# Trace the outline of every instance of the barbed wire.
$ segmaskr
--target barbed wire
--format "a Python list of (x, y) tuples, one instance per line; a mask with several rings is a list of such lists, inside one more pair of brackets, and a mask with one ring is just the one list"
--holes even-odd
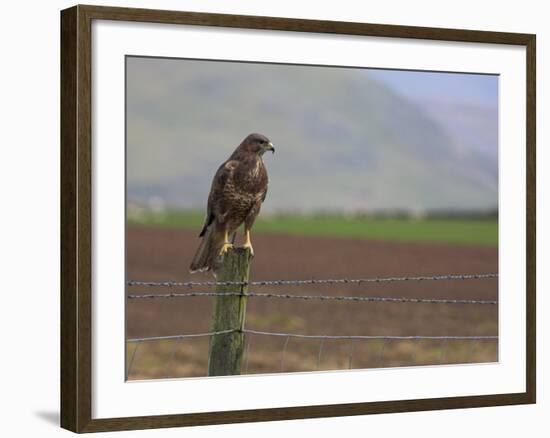
[[(135, 343), (126, 372), (126, 379), (129, 376), (139, 347), (143, 342), (169, 340), (176, 340), (166, 367), (168, 377), (170, 373), (170, 366), (175, 358), (177, 348), (182, 339), (214, 336), (235, 333), (241, 333), (247, 337), (245, 374), (247, 374), (251, 340), (255, 335), (284, 338), (280, 366), (281, 372), (284, 368), (285, 356), (290, 338), (319, 340), (319, 350), (317, 356), (317, 370), (320, 366), (325, 340), (347, 340), (351, 342), (347, 366), (352, 367), (354, 351), (354, 342), (360, 340), (383, 340), (380, 355), (382, 361), (386, 344), (390, 341), (413, 341), (412, 359), (416, 363), (416, 341), (427, 340), (442, 341), (445, 346), (450, 341), (473, 341), (472, 352), (476, 341), (498, 341), (499, 336), (467, 336), (375, 335), (342, 335), (308, 334), (273, 332), (242, 328), (200, 333), (146, 337), (127, 339), (127, 343)], [(246, 292), (238, 290), (236, 291), (204, 291), (136, 294), (128, 294), (127, 299), (160, 299), (198, 297), (242, 296), (257, 298), (291, 299), (333, 301), (371, 302), (450, 304), (469, 304), (498, 305), (498, 300), (466, 299), (424, 298), (326, 295), (310, 295), (287, 293), (261, 292)], [(321, 285), (340, 284), (351, 284), (358, 285), (370, 283), (382, 283), (412, 281), (465, 280), (498, 278), (498, 273), (486, 273), (484, 274), (452, 274), (425, 276), (377, 277), (351, 279), (347, 278), (292, 280), (270, 280), (243, 282), (239, 281), (194, 281), (186, 282), (164, 281), (128, 281), (127, 286), (168, 287), (184, 287), (191, 288), (201, 286), (269, 286), (317, 284)]]
[(445, 304), (468, 304), (497, 305), (499, 301), (493, 300), (469, 299), (451, 299), (391, 297), (355, 296), (321, 295), (302, 295), (287, 293), (273, 293), (267, 292), (263, 293), (255, 292), (197, 292), (184, 292), (159, 293), (145, 294), (128, 294), (127, 298), (132, 300), (137, 299), (162, 299), (177, 298), (200, 297), (209, 297), (240, 296), (266, 298), (289, 299), (338, 301), (381, 302), (404, 303)]
[(375, 283), (397, 282), (408, 281), (432, 281), (455, 280), (463, 280), (486, 279), (498, 278), (498, 273), (484, 273), (482, 274), (452, 274), (425, 276), (380, 277), (361, 278), (353, 279), (348, 278), (328, 279), (281, 280), (268, 280), (244, 282), (236, 281), (191, 281), (187, 282), (165, 281), (143, 281), (133, 280), (127, 281), (127, 286), (146, 286), (150, 287), (154, 286), (163, 287), (187, 287), (191, 288), (197, 286), (245, 286), (249, 285), (258, 286), (301, 285), (316, 284), (352, 284)]

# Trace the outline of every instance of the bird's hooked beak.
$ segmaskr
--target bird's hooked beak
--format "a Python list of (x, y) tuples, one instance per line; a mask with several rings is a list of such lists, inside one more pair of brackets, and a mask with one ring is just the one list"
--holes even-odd
[(275, 149), (272, 143), (270, 142), (269, 142), (266, 147), (266, 150), (270, 150), (272, 153), (273, 155), (275, 151)]

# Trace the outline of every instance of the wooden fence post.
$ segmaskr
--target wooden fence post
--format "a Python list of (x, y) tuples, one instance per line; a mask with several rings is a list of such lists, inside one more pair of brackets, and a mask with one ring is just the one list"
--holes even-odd
[[(245, 337), (242, 331), (244, 328), (247, 298), (245, 294), (248, 290), (248, 285), (217, 285), (216, 292), (241, 292), (239, 296), (215, 296), (214, 307), (211, 325), (211, 330), (215, 332), (233, 329), (239, 330), (231, 333), (211, 336), (209, 348), (208, 376), (234, 375), (240, 374), (244, 350)], [(246, 248), (231, 248), (225, 253), (222, 266), (217, 275), (217, 282), (248, 282), (249, 278), (250, 264), (252, 257), (250, 250)]]

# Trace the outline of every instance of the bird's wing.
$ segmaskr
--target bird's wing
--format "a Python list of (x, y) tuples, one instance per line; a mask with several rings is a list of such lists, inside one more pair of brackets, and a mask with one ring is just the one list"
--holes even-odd
[(238, 166), (239, 162), (235, 160), (228, 160), (219, 167), (213, 179), (210, 192), (208, 197), (207, 210), (206, 216), (202, 230), (199, 236), (200, 237), (204, 236), (208, 228), (213, 222), (217, 215), (223, 215), (224, 212), (222, 211), (224, 207), (222, 202), (220, 202), (223, 197), (224, 189), (226, 185), (232, 178), (235, 170)]

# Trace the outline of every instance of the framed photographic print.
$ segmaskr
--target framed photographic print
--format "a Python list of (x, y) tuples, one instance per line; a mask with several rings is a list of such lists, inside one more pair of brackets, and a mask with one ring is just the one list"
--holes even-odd
[(528, 34), (89, 6), (76, 6), (61, 12), (61, 263), (61, 427), (77, 432), (135, 429), (535, 403), (535, 36)]

